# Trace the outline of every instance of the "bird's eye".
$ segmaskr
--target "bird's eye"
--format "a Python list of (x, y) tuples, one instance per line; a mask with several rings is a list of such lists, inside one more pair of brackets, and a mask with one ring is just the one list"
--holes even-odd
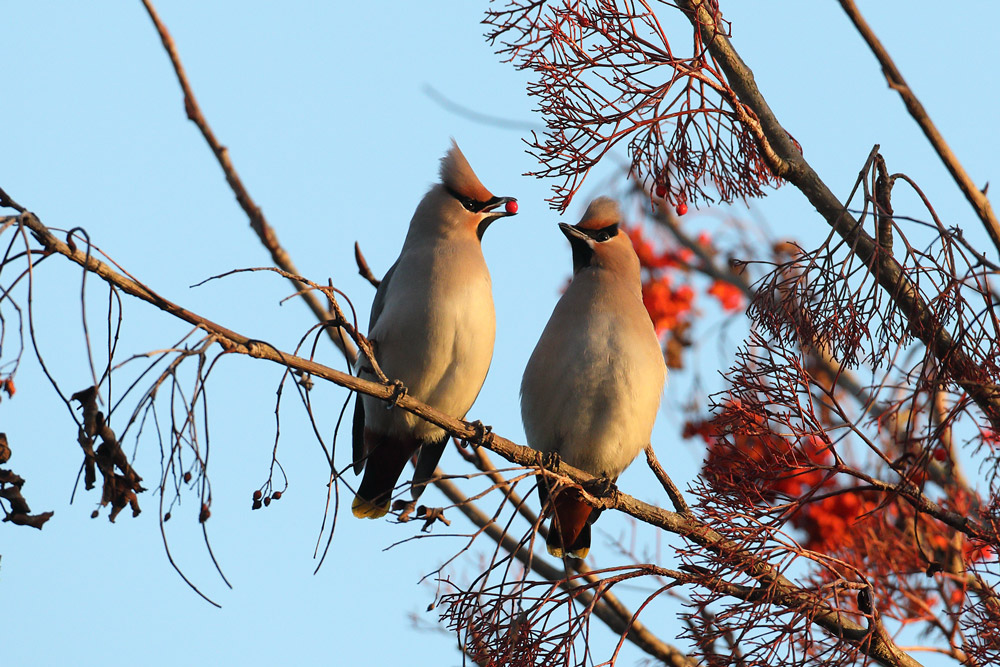
[(599, 242), (604, 242), (610, 239), (611, 235), (606, 231), (602, 231), (597, 235), (596, 240)]
[(471, 212), (476, 212), (478, 209), (478, 202), (468, 198), (464, 198), (460, 200), (462, 204), (465, 209)]

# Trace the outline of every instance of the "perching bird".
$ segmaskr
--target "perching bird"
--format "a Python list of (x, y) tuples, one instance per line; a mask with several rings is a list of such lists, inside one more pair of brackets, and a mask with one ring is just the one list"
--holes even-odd
[[(516, 199), (495, 196), (482, 185), (455, 142), (441, 162), (440, 183), (432, 186), (415, 210), (400, 254), (379, 285), (372, 307), (368, 332), (377, 362), (387, 377), (401, 381), (410, 395), (454, 417), (463, 418), (478, 396), (491, 362), (495, 336), (495, 317), (490, 278), (481, 248), (482, 235), (493, 220), (517, 213)], [(441, 428), (373, 397), (359, 395), (355, 408), (353, 431), (354, 470), (365, 473), (351, 508), (355, 517), (379, 518), (387, 513), (393, 490), (408, 460), (419, 450), (412, 494), (416, 498), (438, 463), (449, 436)], [(362, 355), (356, 367), (359, 377), (374, 379), (373, 370)]]
[[(528, 444), (542, 453), (557, 454), (562, 461), (612, 483), (649, 442), (666, 376), (664, 357), (641, 295), (640, 263), (627, 234), (620, 230), (621, 212), (613, 200), (603, 197), (593, 200), (578, 225), (559, 224), (571, 245), (574, 269), (572, 281), (557, 304), (527, 364), (521, 387), (521, 412)], [(585, 558), (590, 546), (590, 526), (598, 516), (576, 491), (568, 489), (551, 498), (554, 514), (546, 542), (549, 554)], [(548, 488), (544, 480), (538, 484), (543, 506), (547, 503)]]

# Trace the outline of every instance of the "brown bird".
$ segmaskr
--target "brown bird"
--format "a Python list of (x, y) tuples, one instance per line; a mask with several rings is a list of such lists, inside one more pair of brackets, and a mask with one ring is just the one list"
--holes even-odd
[[(619, 228), (623, 216), (614, 200), (603, 197), (593, 200), (578, 225), (559, 224), (571, 245), (574, 269), (572, 281), (555, 308), (529, 360), (521, 383), (521, 412), (528, 444), (539, 452), (557, 454), (564, 462), (613, 483), (649, 441), (667, 373), (659, 342), (641, 296), (640, 263), (627, 234)], [(566, 490), (551, 498), (553, 517), (546, 544), (550, 555), (584, 558), (590, 550), (591, 526), (598, 516), (576, 491)], [(543, 507), (549, 498), (544, 481), (538, 485)]]
[[(440, 181), (427, 192), (414, 213), (400, 255), (381, 282), (372, 305), (369, 328), (377, 362), (387, 377), (401, 381), (410, 395), (454, 417), (463, 418), (478, 396), (491, 362), (495, 336), (495, 319), (490, 276), (480, 247), (484, 230), (496, 219), (517, 213), (515, 198), (494, 196), (480, 181), (455, 142), (441, 162)], [(416, 498), (436, 467), (449, 437), (442, 429), (399, 408), (386, 409), (384, 401), (360, 394), (356, 400), (353, 429), (354, 472), (365, 471), (351, 509), (356, 517), (379, 518), (388, 512), (392, 493), (407, 461), (419, 451), (411, 494)], [(362, 356), (355, 369), (360, 378), (374, 379), (373, 371)]]

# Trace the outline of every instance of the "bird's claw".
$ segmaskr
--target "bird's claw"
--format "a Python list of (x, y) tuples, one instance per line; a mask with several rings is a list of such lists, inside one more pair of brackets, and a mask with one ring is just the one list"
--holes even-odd
[(403, 397), (407, 395), (408, 391), (406, 387), (402, 382), (403, 381), (397, 379), (392, 382), (393, 393), (387, 400), (386, 410), (390, 410), (396, 407), (398, 403)]
[(540, 465), (546, 469), (553, 472), (557, 472), (561, 463), (561, 457), (558, 452), (554, 451), (544, 453), (540, 453)]
[(602, 475), (581, 484), (581, 487), (589, 494), (598, 499), (610, 498), (618, 490), (615, 484), (607, 475)]
[(483, 424), (480, 420), (469, 422), (469, 426), (474, 430), (474, 434), (470, 437), (462, 440), (463, 444), (468, 443), (477, 446), (488, 444), (493, 439), (492, 426)]

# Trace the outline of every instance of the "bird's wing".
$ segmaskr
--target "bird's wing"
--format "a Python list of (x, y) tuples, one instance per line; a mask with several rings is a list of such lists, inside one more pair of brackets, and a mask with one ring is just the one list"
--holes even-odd
[(426, 442), (420, 447), (411, 487), (411, 497), (416, 501), (421, 495), (429, 480), (433, 478), (435, 470), (451, 437), (446, 433), (437, 441), (433, 442)]
[(369, 332), (371, 332), (383, 310), (391, 279), (400, 260), (398, 260), (391, 266), (382, 279), (377, 290), (373, 301), (372, 306), (369, 324)]
[(365, 464), (365, 450), (364, 439), (365, 419), (362, 395), (358, 393), (355, 398), (355, 405), (352, 432), (352, 440), (353, 468), (356, 475), (360, 473), (363, 469)]
[[(359, 393), (356, 397), (352, 431), (352, 440), (353, 466), (355, 474), (359, 474), (365, 465), (366, 451), (364, 441), (365, 415), (362, 397)], [(384, 307), (391, 279), (398, 263), (398, 258), (381, 280), (373, 300), (369, 324), (369, 336), (374, 327)]]

